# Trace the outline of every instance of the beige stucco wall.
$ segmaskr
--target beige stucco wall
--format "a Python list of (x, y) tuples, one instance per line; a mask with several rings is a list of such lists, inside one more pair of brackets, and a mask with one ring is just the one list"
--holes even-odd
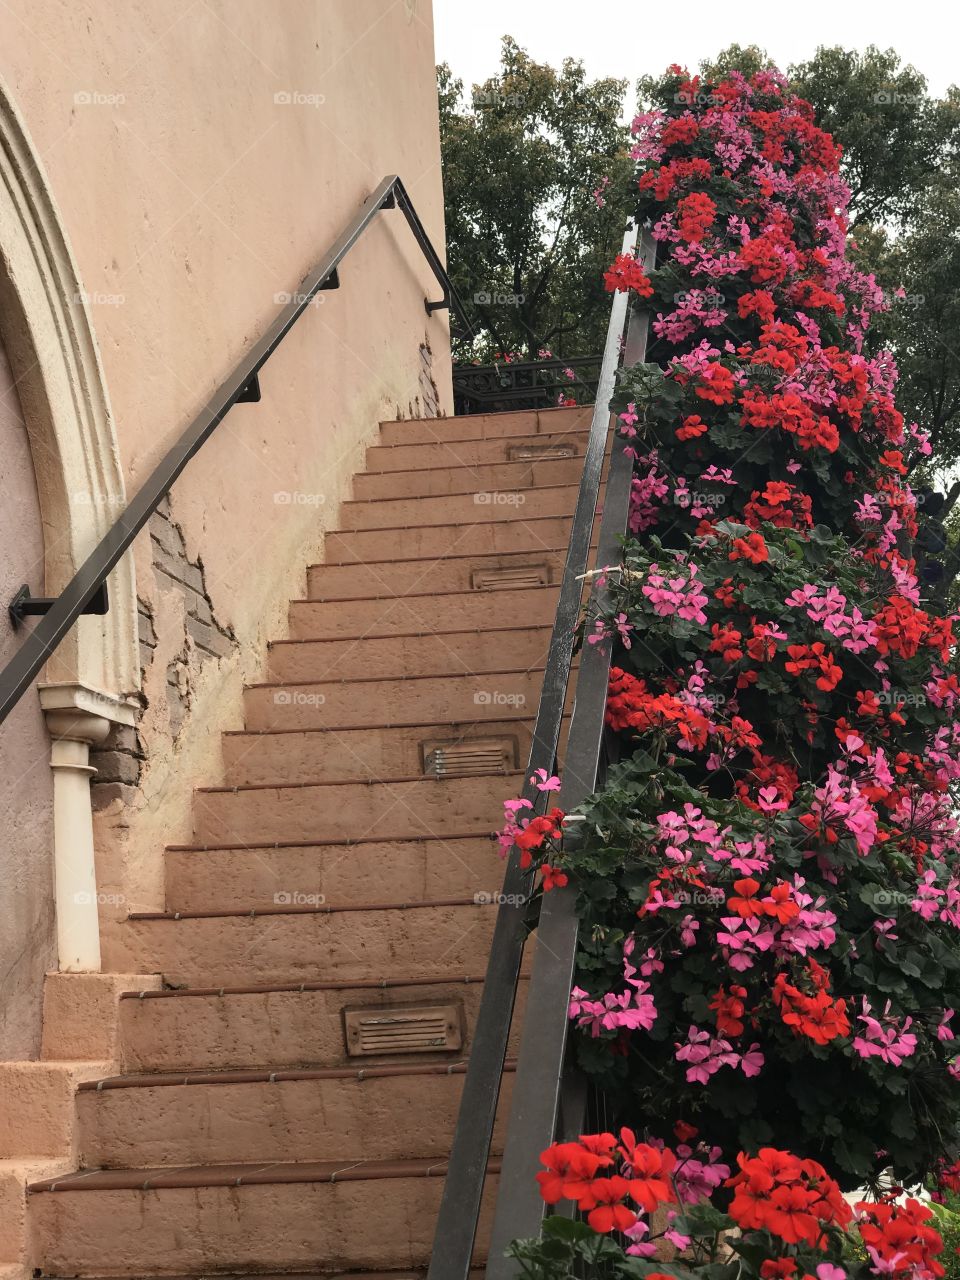
[[(25, 697), (10, 716), (0, 737), (0, 811), (4, 816), (0, 838), (0, 1059), (36, 1057), (40, 1038), (39, 997), (45, 971), (55, 965), (52, 852), (52, 776), (49, 767), (50, 745), (35, 693)], [(0, 609), (0, 665), (10, 659), (21, 641), (6, 618), (6, 605), (24, 581), (37, 591), (43, 571), (43, 544), (37, 488), (18, 395), (3, 346), (0, 341)]]
[[(400, 173), (434, 242), (443, 251), (443, 227), (430, 0), (255, 0), (11, 0), (0, 8), (0, 71), (38, 153), (77, 261), (112, 407), (129, 496), (240, 356), (383, 175)], [(318, 558), (323, 527), (331, 522), (379, 418), (421, 414), (419, 345), (429, 342), (442, 410), (450, 411), (448, 336), (445, 313), (426, 316), (422, 299), (437, 288), (398, 211), (385, 213), (341, 269), (342, 289), (326, 294), (291, 334), (262, 376), (263, 401), (233, 411), (172, 491), (169, 528), (181, 532), (186, 559), (200, 569), (210, 609), (227, 639), (224, 658), (208, 656), (194, 643), (183, 594), (157, 568), (146, 532), (135, 543), (137, 589), (156, 631), (147, 648), (139, 747), (146, 759), (137, 787), (117, 785), (96, 817), (104, 926), (130, 909), (160, 905), (160, 847), (189, 835), (191, 789), (220, 777), (219, 731), (239, 725), (241, 683), (258, 677), (267, 639), (284, 635), (287, 600), (303, 590), (305, 564)], [(289, 503), (276, 494), (312, 495)]]

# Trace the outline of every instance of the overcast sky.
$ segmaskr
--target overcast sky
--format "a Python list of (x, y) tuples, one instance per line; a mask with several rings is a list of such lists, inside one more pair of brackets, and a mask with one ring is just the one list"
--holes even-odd
[(628, 79), (631, 85), (641, 73), (657, 73), (674, 61), (692, 68), (730, 43), (760, 45), (782, 66), (809, 58), (820, 43), (858, 49), (870, 44), (893, 48), (927, 76), (932, 93), (942, 94), (949, 84), (960, 81), (960, 13), (954, 0), (913, 0), (897, 3), (881, 0), (734, 0), (709, 3), (697, 0), (671, 4), (646, 4), (630, 0), (433, 0), (437, 61), (447, 61), (467, 87), (490, 76), (498, 66), (500, 36), (510, 34), (538, 61), (558, 65), (566, 55), (582, 58), (592, 79), (605, 74)]

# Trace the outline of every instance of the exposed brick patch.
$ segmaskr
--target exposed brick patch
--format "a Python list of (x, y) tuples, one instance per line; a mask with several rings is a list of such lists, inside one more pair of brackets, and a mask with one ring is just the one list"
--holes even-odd
[(152, 662), (157, 643), (157, 638), (153, 610), (149, 602), (138, 597), (138, 630), (141, 676), (141, 682), (146, 671)]
[(423, 416), (434, 418), (439, 416), (439, 391), (433, 375), (433, 361), (432, 350), (426, 337), (419, 347), (420, 367), (419, 377), (420, 397), (423, 408)]
[(168, 664), (166, 681), (171, 733), (175, 739), (178, 735), (183, 723), (189, 712), (192, 702), (192, 689), (190, 681), (188, 661), (189, 655), (186, 647)]
[(184, 646), (167, 667), (166, 680), (172, 735), (176, 738), (190, 709), (192, 694), (189, 663), (191, 650), (195, 650), (201, 662), (209, 658), (222, 658), (231, 653), (238, 643), (232, 628), (221, 625), (216, 618), (206, 584), (202, 561), (189, 559), (182, 530), (173, 519), (167, 494), (151, 518), (149, 525), (154, 568), (164, 586), (178, 590), (184, 599)]
[(142, 742), (135, 726), (115, 725), (101, 747), (91, 751), (91, 764), (97, 771), (93, 778), (91, 790), (93, 810), (99, 811), (118, 799), (125, 804), (132, 803), (133, 797), (139, 786), (145, 755)]

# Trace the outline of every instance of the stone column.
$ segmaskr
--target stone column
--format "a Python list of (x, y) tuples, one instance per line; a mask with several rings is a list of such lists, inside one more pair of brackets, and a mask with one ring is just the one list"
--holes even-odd
[(51, 764), (54, 774), (54, 841), (55, 895), (59, 968), (63, 972), (98, 972), (101, 966), (98, 892), (95, 863), (90, 784), (95, 769), (90, 765), (90, 747), (104, 742), (114, 723), (133, 724), (135, 708), (125, 701), (78, 684), (40, 685), (40, 701), (52, 741)]

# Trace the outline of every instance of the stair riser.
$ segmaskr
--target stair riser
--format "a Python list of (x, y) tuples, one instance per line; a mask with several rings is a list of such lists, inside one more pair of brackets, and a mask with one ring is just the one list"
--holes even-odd
[(338, 531), (327, 534), (324, 541), (324, 562), (335, 564), (352, 564), (379, 561), (422, 559), (434, 560), (453, 555), (459, 556), (541, 551), (546, 548), (565, 548), (569, 540), (571, 508), (561, 516), (531, 519), (527, 512), (523, 521), (503, 521), (491, 524), (459, 521), (444, 527), (412, 527), (387, 531), (373, 530)]
[[(341, 506), (340, 529), (345, 530), (401, 529), (426, 526), (449, 525), (465, 526), (493, 523), (512, 523), (547, 516), (569, 516), (575, 506), (577, 489), (573, 484), (537, 489), (487, 489), (479, 482), (472, 492), (447, 496), (346, 502)], [(446, 549), (447, 555), (460, 552), (460, 534)]]
[(505, 715), (535, 714), (543, 679), (542, 672), (506, 672), (469, 676), (440, 676), (432, 678), (275, 686), (247, 689), (244, 693), (244, 721), (248, 730), (321, 729), (330, 726), (366, 726), (434, 721), (495, 720)]
[[(422, 984), (224, 995), (185, 996), (153, 999), (123, 999), (118, 1002), (125, 1072), (249, 1069), (266, 1065), (271, 1069), (357, 1066), (357, 1060), (345, 1054), (342, 1009), (455, 1003), (463, 1009), (465, 1042), (450, 1060), (457, 1060), (469, 1053), (484, 983), (434, 982)], [(515, 1052), (529, 982), (522, 978), (517, 992), (517, 1012), (511, 1037), (511, 1053)], [(368, 1065), (409, 1061), (403, 1055), (364, 1060)]]
[[(373, 1152), (382, 1160), (429, 1157), (450, 1151), (465, 1076), (449, 1075), (372, 1076), (366, 1079), (323, 1079), (232, 1084), (176, 1085), (83, 1091), (77, 1096), (83, 1166), (94, 1168), (152, 1167), (226, 1163), (262, 1164), (269, 1161), (352, 1160)], [(494, 1138), (494, 1152), (502, 1151), (503, 1117), (508, 1114), (512, 1073), (507, 1073), (500, 1101), (500, 1119)]]
[[(553, 434), (534, 434), (522, 437), (453, 441), (446, 443), (405, 444), (392, 446), (374, 445), (366, 450), (366, 474), (423, 468), (469, 466), (510, 462), (515, 460), (510, 453), (528, 448), (539, 450), (574, 450), (573, 456), (584, 456), (588, 434), (584, 431)], [(542, 453), (538, 460), (546, 460)]]
[[(442, 1192), (442, 1178), (419, 1178), (136, 1191), (67, 1191), (32, 1194), (28, 1203), (36, 1252), (46, 1272), (71, 1276), (150, 1275), (183, 1276), (217, 1268), (275, 1272), (298, 1267), (316, 1267), (320, 1258), (324, 1269), (397, 1268), (426, 1265), (430, 1258), (434, 1225)], [(481, 1218), (482, 1240), (487, 1239), (496, 1178), (490, 1177)]]
[[(308, 597), (314, 600), (338, 600), (376, 596), (401, 596), (414, 593), (454, 591), (465, 592), (476, 590), (474, 583), (477, 573), (524, 572), (544, 575), (547, 583), (560, 583), (565, 557), (565, 548), (503, 556), (452, 557), (448, 560), (374, 563), (367, 565), (313, 565), (308, 570)], [(505, 586), (482, 588), (487, 592), (517, 589)]]
[(482, 838), (446, 842), (430, 840), (421, 842), (227, 850), (206, 852), (167, 850), (165, 856), (166, 903), (168, 910), (264, 909), (283, 901), (298, 902), (306, 898), (319, 898), (332, 905), (362, 904), (370, 899), (372, 885), (386, 884), (398, 902), (473, 896), (479, 887), (499, 887), (505, 869), (494, 840)]
[(123, 943), (146, 972), (159, 972), (173, 986), (258, 985), (294, 981), (359, 980), (382, 974), (427, 975), (440, 971), (482, 973), (485, 969), (496, 910), (492, 905), (466, 906), (254, 917), (207, 917), (178, 920), (130, 920), (125, 927)]
[(423, 835), (452, 835), (499, 826), (502, 801), (520, 789), (522, 776), (500, 775), (454, 780), (427, 779), (376, 785), (349, 784), (207, 792), (195, 793), (195, 843), (252, 845), (288, 840), (392, 839)]
[(443, 443), (466, 439), (497, 439), (507, 436), (527, 437), (539, 434), (588, 429), (592, 418), (593, 406), (578, 406), (569, 409), (527, 410), (514, 412), (467, 415), (454, 418), (393, 421), (380, 423), (381, 441), (388, 445), (434, 442)]
[(492, 491), (507, 492), (550, 486), (579, 484), (583, 466), (583, 457), (532, 460), (521, 460), (488, 464), (466, 465), (462, 463), (433, 468), (413, 469), (403, 472), (357, 474), (353, 481), (353, 497), (357, 500), (402, 499)]
[(544, 666), (549, 647), (551, 626), (545, 625), (496, 631), (459, 631), (436, 635), (416, 635), (273, 644), (270, 648), (268, 678), (277, 681), (351, 678), (359, 670), (379, 673), (386, 677), (450, 673), (455, 674)]
[(304, 601), (292, 601), (289, 611), (290, 639), (388, 636), (449, 631), (457, 629), (520, 626), (553, 626), (560, 587), (552, 586), (522, 591), (457, 593), (402, 598), (319, 603)]
[(530, 752), (531, 721), (492, 721), (474, 720), (467, 722), (428, 723), (407, 727), (339, 730), (335, 733), (320, 732), (260, 735), (234, 734), (224, 739), (225, 781), (228, 786), (326, 781), (332, 782), (420, 776), (424, 768), (424, 744), (440, 741), (453, 742), (505, 737), (513, 741), (515, 767), (525, 767)]

